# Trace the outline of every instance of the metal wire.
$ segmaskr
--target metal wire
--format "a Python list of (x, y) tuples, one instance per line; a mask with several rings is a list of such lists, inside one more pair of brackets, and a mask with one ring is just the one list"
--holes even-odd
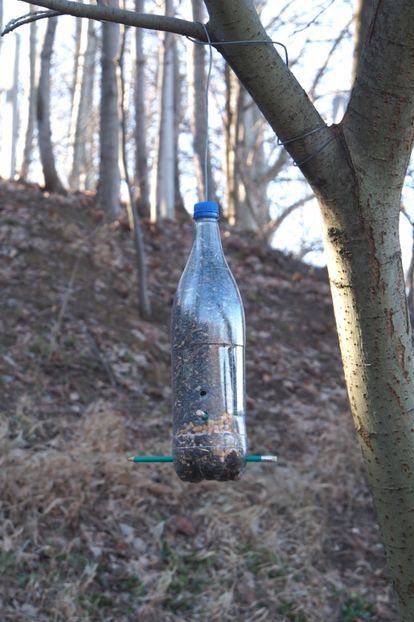
[(205, 95), (205, 114), (206, 118), (205, 139), (204, 166), (204, 178), (205, 196), (205, 200), (208, 201), (209, 199), (209, 185), (208, 164), (209, 142), (209, 95), (209, 91), (212, 69), (212, 43), (206, 25), (202, 23), (208, 42), (209, 48), (209, 64), (207, 76), (206, 80)]
[(284, 51), (285, 57), (285, 63), (287, 67), (289, 63), (287, 47), (282, 43), (278, 41), (272, 40), (243, 40), (221, 41), (212, 41), (208, 35), (205, 24), (198, 22), (205, 30), (207, 35), (208, 40), (207, 42), (201, 41), (190, 36), (186, 36), (187, 39), (194, 43), (198, 45), (223, 46), (243, 44), (243, 45), (247, 44), (278, 45), (282, 47)]
[(317, 132), (321, 130), (326, 128), (327, 126), (328, 125), (324, 124), (323, 125), (306, 132), (300, 135), (283, 141), (278, 138), (277, 140), (277, 144), (285, 146), (284, 145), (300, 140)]
[[(208, 98), (212, 69), (212, 50), (213, 46), (243, 45), (250, 44), (278, 45), (283, 48), (285, 55), (285, 63), (288, 68), (288, 52), (286, 47), (283, 43), (272, 40), (244, 40), (222, 41), (212, 41), (205, 23), (198, 22), (204, 30), (207, 41), (200, 41), (189, 36), (185, 37), (196, 45), (209, 45), (209, 64), (206, 82), (205, 93), (206, 121), (205, 141), (204, 164), (205, 200), (209, 200), (208, 158), (209, 148), (209, 139), (208, 141), (209, 129)], [(328, 127), (326, 123), (302, 134), (286, 140), (277, 140), (278, 145), (283, 146), (305, 138)], [(299, 163), (294, 161), (293, 166), (299, 167), (308, 162), (334, 140), (334, 135), (320, 147)]]

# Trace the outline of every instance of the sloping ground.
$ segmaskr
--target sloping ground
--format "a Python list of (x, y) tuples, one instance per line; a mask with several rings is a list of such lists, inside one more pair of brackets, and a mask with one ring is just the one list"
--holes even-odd
[(245, 301), (248, 338), (248, 429), (252, 453), (278, 453), (280, 465), (249, 465), (242, 480), (235, 483), (185, 484), (176, 478), (171, 465), (132, 465), (125, 460), (132, 453), (170, 453), (169, 314), (173, 294), (192, 241), (192, 223), (167, 223), (162, 228), (144, 225), (155, 322), (140, 321), (136, 309), (137, 296), (133, 246), (125, 223), (107, 225), (86, 196), (46, 197), (36, 187), (0, 183), (0, 409), (0, 620), (151, 622), (187, 621), (320, 622), (395, 621), (385, 563), (346, 400), (326, 276), (267, 248), (252, 236), (222, 227), (225, 250)]

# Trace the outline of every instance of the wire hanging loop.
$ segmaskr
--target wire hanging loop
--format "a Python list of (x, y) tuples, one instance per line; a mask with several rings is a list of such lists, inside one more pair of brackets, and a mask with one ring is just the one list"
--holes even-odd
[[(302, 134), (285, 140), (277, 139), (277, 144), (280, 146), (285, 146), (294, 142), (301, 140), (318, 132), (324, 129), (329, 129), (327, 124), (325, 122), (324, 124)], [(331, 136), (328, 140), (304, 159), (299, 162), (294, 161), (293, 166), (298, 167), (302, 166), (309, 161), (324, 149), (329, 144), (333, 141), (335, 137)]]
[[(189, 36), (185, 37), (196, 45), (209, 45), (209, 66), (206, 84), (205, 94), (206, 116), (206, 139), (204, 159), (204, 166), (205, 188), (206, 199), (208, 202), (208, 108), (208, 96), (212, 67), (212, 50), (213, 46), (221, 46), (255, 44), (268, 45), (278, 45), (283, 48), (285, 56), (285, 63), (288, 68), (289, 63), (287, 47), (281, 42), (273, 40), (243, 40), (221, 41), (212, 41), (205, 23), (197, 22), (203, 29), (205, 33), (207, 41), (201, 41)], [(286, 140), (282, 140), (278, 138), (277, 143), (281, 146), (285, 146), (291, 143), (301, 140), (329, 127), (324, 123), (324, 124), (302, 134)], [(294, 161), (293, 166), (299, 167), (308, 162), (319, 153), (335, 139), (332, 135), (325, 143), (309, 155), (303, 160), (299, 162)]]
[(219, 46), (240, 45), (250, 44), (263, 45), (277, 45), (283, 48), (284, 53), (285, 57), (284, 61), (287, 67), (289, 66), (289, 62), (288, 53), (287, 47), (281, 42), (274, 40), (267, 39), (254, 40), (256, 39), (242, 40), (220, 41), (212, 41), (209, 36), (205, 24), (201, 22), (195, 22), (201, 25), (204, 29), (206, 33), (207, 41), (202, 41), (186, 35), (186, 38), (195, 44), (200, 45)]
[(212, 69), (212, 63), (213, 59), (212, 50), (212, 42), (206, 26), (204, 23), (200, 23), (205, 32), (209, 48), (209, 62), (205, 90), (205, 114), (206, 118), (205, 123), (205, 140), (204, 163), (204, 177), (205, 199), (207, 202), (209, 199), (209, 177), (208, 173), (209, 137), (209, 91)]

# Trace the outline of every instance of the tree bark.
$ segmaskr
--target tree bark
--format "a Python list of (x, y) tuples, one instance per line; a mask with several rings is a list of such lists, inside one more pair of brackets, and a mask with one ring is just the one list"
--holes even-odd
[[(38, 67), (37, 36), (37, 26), (36, 22), (31, 22), (30, 27), (29, 60), (29, 96), (28, 117), (25, 138), (25, 143), (22, 162), (19, 175), (21, 179), (27, 179), (32, 158), (33, 146), (33, 140), (36, 117), (37, 83)], [(31, 4), (30, 13), (34, 12), (34, 8)]]
[(71, 169), (69, 177), (69, 184), (72, 189), (81, 190), (87, 189), (87, 182), (88, 172), (91, 166), (91, 133), (90, 128), (93, 124), (91, 117), (91, 113), (93, 101), (93, 92), (95, 73), (95, 62), (97, 43), (94, 22), (82, 22), (81, 38), (74, 93), (70, 134), (70, 146), (68, 159), (71, 163)]
[(71, 164), (71, 170), (69, 176), (69, 187), (73, 190), (79, 190), (79, 174), (76, 173), (77, 162), (75, 158), (76, 138), (77, 121), (79, 115), (81, 87), (84, 74), (84, 67), (85, 55), (87, 44), (87, 37), (88, 23), (84, 20), (78, 19), (76, 23), (75, 42), (75, 54), (73, 76), (71, 109), (71, 117), (69, 131), (69, 135), (68, 160)]
[[(144, 34), (142, 29), (138, 28), (135, 31), (135, 52), (136, 56), (135, 77), (135, 149), (136, 159), (135, 184), (139, 191), (137, 199), (137, 204), (139, 212), (142, 217), (149, 217), (150, 213), (150, 201), (149, 176), (147, 146), (147, 131), (145, 97), (146, 92), (144, 68), (145, 68), (145, 54), (143, 44)], [(137, 13), (142, 13), (144, 9), (144, 0), (135, 0), (135, 9)]]
[(237, 170), (236, 165), (237, 147), (238, 141), (237, 132), (239, 124), (237, 116), (239, 110), (238, 101), (239, 88), (235, 89), (235, 77), (231, 70), (229, 65), (226, 64), (224, 69), (225, 75), (226, 94), (225, 115), (225, 176), (226, 180), (225, 199), (225, 207), (224, 212), (230, 225), (234, 225), (236, 221), (238, 196), (237, 187)]
[[(120, 39), (119, 26), (113, 23), (106, 22), (102, 23), (102, 50), (101, 65), (102, 69), (100, 115), (100, 162), (98, 188), (96, 202), (103, 210), (109, 220), (115, 219), (120, 211), (120, 186), (119, 153), (120, 128), (117, 77), (116, 73), (119, 60), (119, 51)], [(110, 0), (110, 6), (117, 8), (118, 0)]]
[(63, 193), (65, 192), (63, 185), (58, 176), (56, 169), (51, 137), (50, 100), (50, 71), (51, 59), (57, 23), (57, 17), (52, 17), (48, 21), (44, 42), (41, 54), (41, 62), (39, 82), (37, 94), (37, 109), (38, 137), (40, 156), (45, 182), (45, 190), (52, 192)]
[[(95, 137), (97, 130), (97, 121), (95, 116), (92, 111), (94, 110), (94, 90), (96, 82), (96, 59), (98, 44), (98, 39), (95, 22), (90, 21), (88, 28), (88, 43), (84, 67), (85, 75), (82, 84), (78, 121), (76, 130), (75, 143), (75, 147), (79, 149), (79, 153), (76, 149), (74, 156), (74, 160), (79, 168), (79, 185), (81, 189), (90, 191), (96, 188), (96, 170), (94, 165), (95, 147)], [(80, 140), (83, 134), (85, 141)]]
[[(175, 211), (175, 150), (174, 123), (175, 119), (174, 110), (174, 54), (173, 49), (174, 41), (171, 34), (167, 33), (163, 37), (163, 41), (160, 51), (159, 73), (160, 99), (159, 126), (156, 153), (156, 177), (153, 182), (151, 205), (151, 218), (153, 222), (163, 218), (173, 218)], [(165, 15), (170, 16), (173, 12), (173, 0), (164, 0), (164, 7)]]
[(20, 119), (19, 116), (18, 94), (19, 86), (19, 76), (20, 54), (21, 37), (18, 33), (15, 39), (15, 51), (13, 71), (13, 82), (10, 94), (10, 99), (12, 107), (13, 120), (12, 123), (12, 133), (10, 167), (10, 178), (13, 179), (16, 173), (17, 147), (19, 132)]
[[(205, 174), (206, 140), (208, 139), (207, 124), (206, 89), (205, 46), (194, 44), (189, 49), (188, 91), (190, 114), (189, 116), (193, 142), (194, 157), (193, 157), (196, 176), (198, 201), (207, 200), (205, 181)], [(203, 23), (205, 20), (205, 12), (203, 4), (198, 0), (192, 0), (192, 15), (195, 22)], [(214, 185), (211, 164), (210, 151), (208, 148), (207, 157), (207, 164), (208, 186), (210, 198), (215, 196), (215, 189)]]
[(187, 214), (185, 209), (183, 197), (181, 193), (179, 151), (179, 142), (180, 130), (183, 119), (182, 85), (185, 77), (180, 73), (178, 53), (175, 37), (173, 43), (173, 64), (174, 86), (174, 91), (173, 95), (174, 99), (174, 182), (174, 216), (178, 211), (183, 215)]
[(88, 126), (92, 124), (91, 113), (93, 98), (93, 88), (95, 72), (96, 40), (94, 22), (81, 20), (78, 28), (77, 57), (74, 68), (73, 92), (71, 112), (71, 121), (69, 133), (69, 148), (68, 159), (71, 165), (69, 177), (69, 184), (72, 190), (85, 190), (87, 170), (90, 165), (90, 159), (87, 155), (90, 145), (88, 139)]
[(355, 78), (362, 52), (363, 47), (366, 42), (369, 35), (369, 29), (375, 12), (376, 4), (376, 0), (358, 0), (358, 7), (356, 12), (355, 21), (354, 49), (353, 70), (353, 77)]

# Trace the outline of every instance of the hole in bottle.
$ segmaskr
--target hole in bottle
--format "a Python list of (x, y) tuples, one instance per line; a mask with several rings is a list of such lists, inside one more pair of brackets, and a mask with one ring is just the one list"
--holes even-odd
[(206, 390), (200, 390), (200, 396), (204, 396), (208, 393), (207, 392)]

